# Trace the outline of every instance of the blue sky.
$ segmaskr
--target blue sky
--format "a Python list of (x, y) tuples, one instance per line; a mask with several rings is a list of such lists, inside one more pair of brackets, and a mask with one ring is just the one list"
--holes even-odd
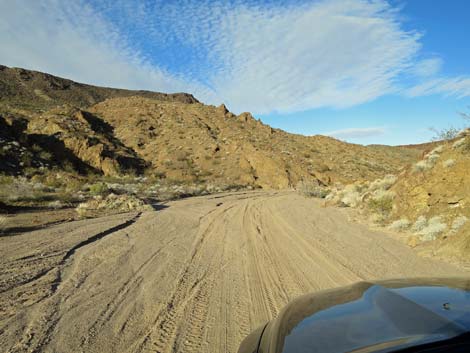
[(68, 1), (52, 0), (0, 0), (0, 63), (9, 66), (23, 67), (48, 72), (83, 82), (100, 85), (171, 92), (183, 91), (192, 93), (203, 102), (217, 105), (223, 102), (235, 113), (249, 111), (270, 125), (301, 134), (326, 134), (355, 143), (403, 144), (424, 142), (432, 137), (429, 127), (443, 128), (464, 125), (457, 112), (470, 110), (470, 46), (466, 34), (470, 33), (470, 2), (463, 0), (403, 0), (237, 1), (181, 0), (177, 1), (85, 0)]

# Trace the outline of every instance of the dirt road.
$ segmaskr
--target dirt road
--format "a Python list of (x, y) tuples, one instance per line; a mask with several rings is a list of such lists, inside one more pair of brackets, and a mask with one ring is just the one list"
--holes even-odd
[(365, 279), (418, 276), (461, 275), (465, 273), (449, 265), (417, 257), (411, 249), (383, 234), (349, 222), (340, 210), (319, 207), (319, 201), (304, 198), (292, 192), (252, 192), (188, 199), (167, 204), (167, 208), (141, 214), (129, 214), (69, 223), (30, 233), (0, 238), (0, 347), (7, 352), (27, 351), (42, 352), (234, 352), (245, 335), (274, 316), (292, 298), (311, 291), (338, 286)]

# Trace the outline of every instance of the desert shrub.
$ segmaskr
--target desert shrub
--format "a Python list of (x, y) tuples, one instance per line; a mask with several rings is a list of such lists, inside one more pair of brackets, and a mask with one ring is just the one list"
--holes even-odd
[(82, 189), (84, 185), (84, 181), (79, 179), (74, 178), (70, 178), (67, 182), (65, 186), (65, 187), (67, 191), (76, 192), (82, 190)]
[(298, 187), (297, 185), (297, 190), (303, 195), (309, 197), (324, 198), (328, 195), (330, 191), (326, 188), (321, 186), (316, 183), (312, 182), (304, 182), (306, 181), (299, 183)]
[(378, 189), (387, 190), (396, 182), (397, 178), (395, 175), (388, 175), (381, 179), (377, 179), (370, 184), (369, 189), (371, 191), (380, 190)]
[(407, 219), (401, 219), (395, 221), (388, 226), (389, 229), (395, 231), (403, 231), (409, 228), (410, 226), (410, 221)]
[(442, 163), (445, 168), (449, 168), (455, 165), (455, 160), (453, 159), (449, 159), (447, 160)]
[(355, 207), (359, 206), (362, 202), (362, 196), (363, 192), (367, 189), (367, 184), (349, 184), (344, 187), (341, 185), (336, 185), (335, 188), (329, 190), (329, 192), (325, 199), (330, 205), (334, 205), (346, 207)]
[(432, 138), (433, 141), (451, 140), (455, 138), (459, 134), (460, 130), (454, 127), (448, 127), (450, 128), (446, 128), (439, 130), (435, 128), (431, 128), (428, 130), (433, 131), (434, 135)]
[(63, 181), (64, 181), (60, 176), (60, 174), (51, 173), (43, 178), (42, 181), (46, 186), (54, 189), (59, 188), (61, 188), (63, 185)]
[(427, 226), (427, 220), (425, 216), (419, 216), (415, 222), (412, 227), (412, 231), (417, 232), (421, 231), (421, 230)]
[(460, 139), (453, 143), (452, 147), (453, 149), (457, 149), (465, 145), (466, 141), (466, 140), (467, 139), (464, 138)]
[(435, 163), (440, 157), (441, 156), (437, 153), (430, 153), (430, 154), (426, 156), (427, 161), (432, 164), (436, 164)]
[(436, 147), (429, 153), (432, 154), (439, 154), (443, 152), (444, 150), (444, 145), (440, 145)]
[(97, 196), (87, 202), (81, 203), (76, 207), (76, 211), (80, 217), (88, 217), (97, 214), (109, 213), (152, 210), (152, 207), (133, 195), (120, 195), (110, 194), (105, 197)]
[(454, 219), (451, 226), (451, 232), (454, 233), (458, 231), (468, 220), (468, 219), (466, 216), (462, 215)]
[(58, 200), (54, 200), (56, 201), (52, 201), (47, 204), (48, 207), (51, 208), (56, 209), (60, 209), (64, 207), (65, 207), (65, 206), (62, 201)]
[(90, 185), (89, 190), (91, 194), (96, 196), (100, 195), (104, 195), (108, 193), (109, 191), (109, 189), (106, 183), (100, 182)]
[(368, 204), (369, 209), (376, 213), (384, 215), (388, 215), (392, 211), (393, 207), (393, 200), (395, 195), (393, 192), (381, 190), (379, 190), (369, 199)]
[(374, 223), (379, 225), (383, 225), (386, 221), (386, 218), (388, 218), (384, 215), (376, 213), (372, 213), (369, 217), (370, 221)]
[(361, 200), (361, 194), (357, 191), (351, 190), (353, 191), (345, 192), (341, 198), (341, 202), (343, 206), (352, 207), (356, 207), (360, 204)]
[(413, 172), (423, 172), (432, 168), (432, 163), (427, 160), (422, 160), (418, 162), (413, 166)]
[(443, 151), (444, 147), (445, 146), (441, 145), (433, 149), (431, 152), (426, 155), (424, 159), (416, 163), (413, 167), (413, 172), (423, 172), (432, 168), (440, 157), (440, 153)]
[(434, 217), (433, 217), (428, 221), (426, 226), (418, 232), (417, 233), (422, 241), (431, 241), (436, 239), (440, 234), (444, 232), (447, 227), (447, 225), (446, 224), (442, 222), (442, 220), (440, 216), (436, 216)]

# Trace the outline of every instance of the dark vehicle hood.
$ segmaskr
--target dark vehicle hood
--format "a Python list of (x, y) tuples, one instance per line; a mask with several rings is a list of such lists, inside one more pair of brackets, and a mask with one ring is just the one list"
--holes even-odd
[(470, 331), (470, 279), (415, 279), (411, 280), (396, 280), (372, 282), (362, 282), (346, 287), (321, 292), (301, 297), (288, 304), (280, 313), (276, 319), (268, 323), (263, 332), (259, 346), (259, 351), (264, 353), (343, 352), (387, 352), (427, 343), (445, 340), (458, 336)]

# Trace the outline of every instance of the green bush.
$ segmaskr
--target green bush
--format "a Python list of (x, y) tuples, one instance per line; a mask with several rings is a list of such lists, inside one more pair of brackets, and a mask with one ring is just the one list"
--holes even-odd
[(92, 184), (89, 189), (91, 194), (96, 196), (101, 195), (105, 195), (109, 193), (109, 189), (106, 184), (102, 182), (97, 182), (99, 183)]
[(374, 212), (384, 215), (389, 215), (393, 208), (393, 197), (392, 195), (388, 196), (385, 195), (379, 198), (371, 198), (368, 203), (368, 207)]

